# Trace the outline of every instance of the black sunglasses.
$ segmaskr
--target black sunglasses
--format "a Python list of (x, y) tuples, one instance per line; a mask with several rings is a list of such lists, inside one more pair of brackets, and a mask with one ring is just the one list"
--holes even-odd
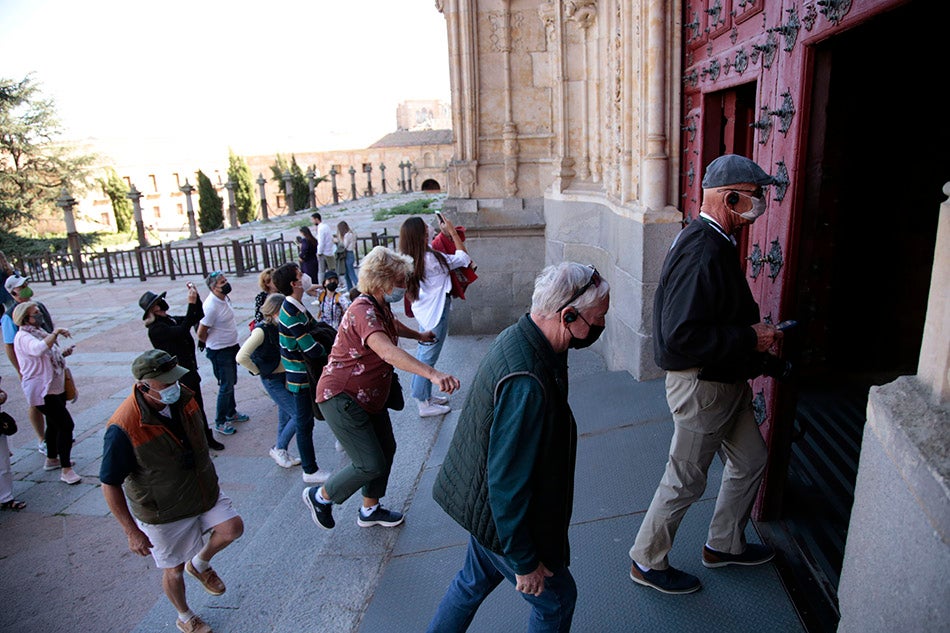
[(586, 265), (591, 271), (591, 276), (585, 285), (575, 292), (556, 312), (561, 312), (562, 310), (570, 305), (585, 293), (591, 287), (599, 287), (601, 280), (601, 276), (594, 266), (590, 265)]

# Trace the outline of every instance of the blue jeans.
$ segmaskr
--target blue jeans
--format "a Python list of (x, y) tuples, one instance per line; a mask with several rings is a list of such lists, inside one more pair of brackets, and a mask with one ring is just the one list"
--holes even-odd
[(286, 389), (285, 382), (286, 374), (282, 372), (260, 377), (262, 385), (278, 408), (278, 420), (276, 448), (287, 450), (289, 442), (296, 432), (295, 418), (296, 414), (296, 405), (293, 395)]
[(212, 365), (214, 375), (218, 382), (219, 390), (217, 397), (215, 421), (216, 424), (224, 424), (226, 420), (236, 416), (236, 403), (233, 391), (237, 381), (237, 371), (236, 356), (239, 346), (235, 345), (230, 347), (216, 350), (208, 348), (206, 354)]
[(357, 287), (357, 275), (355, 269), (355, 252), (347, 249), (345, 257), (345, 280), (348, 290)]
[[(416, 354), (417, 360), (433, 367), (439, 358), (448, 330), (448, 321), (451, 302), (451, 297), (447, 296), (441, 318), (433, 330), (436, 340), (431, 343), (418, 343)], [(410, 385), (412, 398), (420, 401), (429, 400), (432, 390), (432, 383), (427, 379), (413, 374)], [(420, 326), (420, 331), (424, 331)]]
[(317, 472), (318, 468), (315, 456), (315, 451), (313, 443), (313, 430), (314, 426), (313, 407), (310, 400), (311, 396), (309, 387), (297, 392), (288, 392), (294, 399), (294, 426), (296, 433), (297, 446), (302, 468), (305, 473), (310, 474)]
[[(463, 567), (453, 579), (427, 629), (428, 633), (459, 633), (467, 630), (483, 600), (506, 578), (512, 585), (516, 584), (515, 573), (503, 558), (480, 545), (474, 537), (470, 537), (466, 558)], [(576, 584), (568, 568), (564, 567), (545, 579), (545, 588), (540, 596), (520, 594), (532, 607), (527, 629), (528, 633), (566, 633), (570, 631), (577, 595)]]

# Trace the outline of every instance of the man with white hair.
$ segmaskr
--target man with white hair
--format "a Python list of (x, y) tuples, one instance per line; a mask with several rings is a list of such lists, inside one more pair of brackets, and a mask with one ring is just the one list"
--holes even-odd
[(576, 584), (570, 572), (568, 532), (572, 512), (577, 428), (568, 400), (567, 350), (590, 346), (602, 334), (609, 305), (609, 286), (592, 266), (564, 263), (544, 269), (536, 280), (531, 311), (497, 337), (482, 360), (459, 417), (457, 428), (433, 488), (433, 497), (448, 514), (471, 534), (464, 564), (448, 588), (429, 626), (429, 633), (466, 631), (482, 601), (506, 578), (532, 607), (531, 622), (545, 622), (546, 630), (569, 631), (577, 595)]

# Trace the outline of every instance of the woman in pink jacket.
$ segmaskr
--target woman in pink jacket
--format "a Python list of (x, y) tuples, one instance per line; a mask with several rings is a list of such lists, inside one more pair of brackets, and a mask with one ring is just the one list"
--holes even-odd
[(46, 433), (47, 457), (43, 470), (61, 470), (60, 481), (69, 484), (78, 484), (82, 479), (72, 468), (73, 463), (70, 458), (74, 422), (66, 406), (65, 385), (65, 357), (72, 353), (73, 346), (62, 349), (58, 342), (60, 336), (70, 337), (69, 330), (59, 327), (48, 333), (42, 329), (42, 313), (35, 302), (28, 301), (17, 305), (13, 313), (13, 321), (19, 327), (14, 340), (14, 349), (21, 369), (21, 386), (28, 404), (36, 407), (46, 416)]

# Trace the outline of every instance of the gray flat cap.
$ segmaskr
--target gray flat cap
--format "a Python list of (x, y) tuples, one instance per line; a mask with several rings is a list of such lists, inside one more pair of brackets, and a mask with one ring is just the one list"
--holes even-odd
[(726, 154), (715, 159), (707, 167), (702, 182), (702, 188), (709, 189), (728, 186), (743, 183), (749, 183), (761, 186), (775, 184), (775, 179), (764, 171), (760, 166), (753, 161), (743, 156), (732, 154)]

